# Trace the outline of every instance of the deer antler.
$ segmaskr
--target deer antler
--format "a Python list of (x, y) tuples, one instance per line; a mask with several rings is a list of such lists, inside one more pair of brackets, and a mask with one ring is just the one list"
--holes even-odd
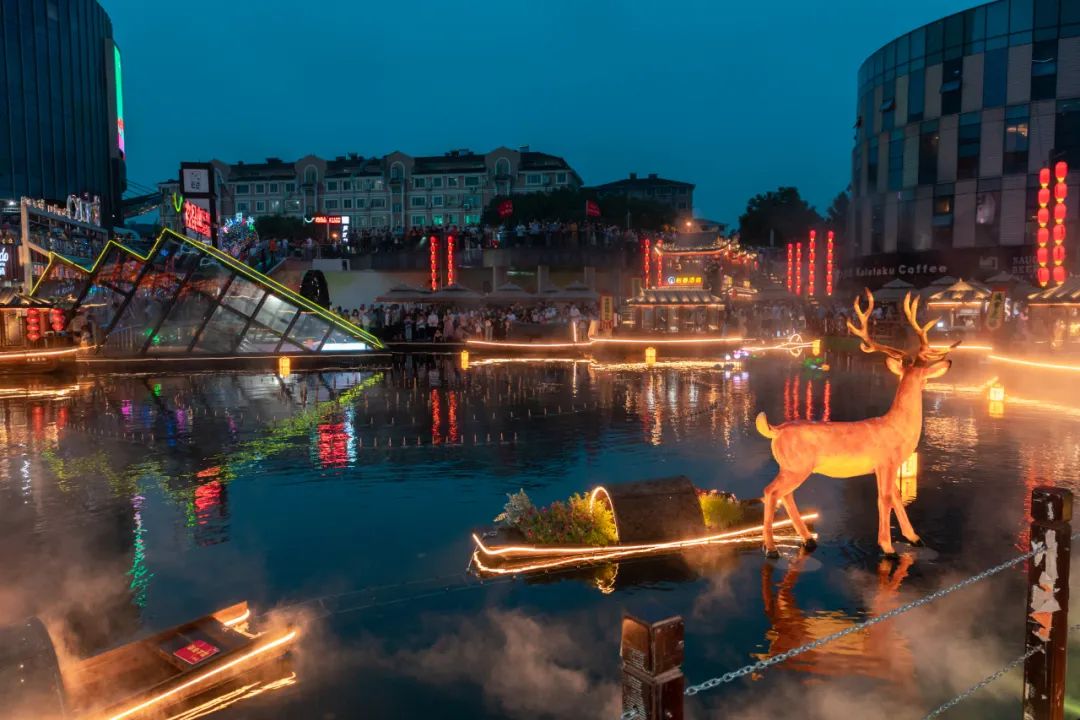
[(961, 341), (956, 341), (945, 350), (933, 350), (928, 336), (928, 331), (936, 325), (940, 318), (935, 318), (929, 321), (924, 325), (920, 325), (917, 319), (919, 300), (917, 295), (913, 297), (912, 293), (907, 293), (903, 302), (903, 312), (914, 330), (919, 341), (919, 348), (916, 353), (916, 360), (923, 362), (937, 361), (943, 358), (954, 348), (959, 345)]
[(878, 343), (869, 336), (869, 319), (874, 307), (874, 299), (870, 289), (865, 290), (868, 300), (866, 311), (861, 310), (858, 296), (854, 302), (854, 310), (859, 322), (859, 326), (854, 325), (851, 321), (847, 321), (847, 326), (850, 332), (862, 341), (860, 349), (866, 353), (880, 352), (899, 361), (909, 356), (903, 351), (896, 348)]

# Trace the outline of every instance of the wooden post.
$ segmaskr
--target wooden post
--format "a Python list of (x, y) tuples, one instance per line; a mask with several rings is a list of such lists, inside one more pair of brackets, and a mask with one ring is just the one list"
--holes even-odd
[(1028, 563), (1028, 587), (1025, 624), (1025, 647), (1027, 651), (1039, 650), (1026, 659), (1024, 666), (1023, 720), (1063, 720), (1064, 712), (1068, 627), (1069, 579), (1071, 544), (1071, 522), (1073, 499), (1071, 491), (1059, 488), (1037, 487), (1032, 491), (1030, 540), (1031, 548), (1040, 552)]
[(633, 712), (635, 720), (684, 720), (683, 707), (685, 680), (680, 667), (684, 656), (684, 620), (678, 616), (654, 622), (649, 622), (624, 613), (622, 624), (621, 656), (622, 664), (622, 715)]

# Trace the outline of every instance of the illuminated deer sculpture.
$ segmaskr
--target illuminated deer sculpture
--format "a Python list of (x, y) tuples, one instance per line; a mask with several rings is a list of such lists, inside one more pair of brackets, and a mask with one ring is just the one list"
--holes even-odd
[(920, 326), (917, 320), (918, 298), (912, 299), (910, 292), (904, 299), (904, 312), (919, 341), (919, 348), (912, 353), (878, 343), (870, 338), (868, 322), (874, 306), (873, 295), (867, 290), (868, 304), (864, 312), (857, 297), (854, 304), (858, 327), (849, 321), (846, 327), (861, 340), (861, 350), (866, 353), (883, 352), (888, 369), (901, 378), (891, 408), (882, 416), (854, 422), (827, 422), (793, 421), (777, 426), (769, 425), (764, 412), (756, 417), (756, 427), (763, 436), (771, 439), (771, 451), (780, 467), (778, 475), (763, 491), (765, 552), (771, 557), (777, 556), (772, 527), (777, 501), (781, 501), (808, 550), (816, 545), (799, 513), (792, 494), (812, 472), (835, 478), (845, 478), (874, 474), (877, 482), (878, 544), (886, 555), (895, 555), (890, 530), (891, 513), (895, 512), (903, 535), (914, 547), (922, 544), (907, 516), (895, 480), (899, 467), (916, 449), (922, 431), (922, 392), (927, 381), (942, 375), (952, 366), (946, 356), (959, 342), (944, 350), (932, 350), (927, 334), (936, 319)]

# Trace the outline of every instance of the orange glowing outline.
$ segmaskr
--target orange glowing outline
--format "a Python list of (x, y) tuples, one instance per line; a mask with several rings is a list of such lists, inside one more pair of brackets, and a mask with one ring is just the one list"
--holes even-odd
[(222, 621), (222, 624), (229, 627), (239, 624), (249, 619), (251, 615), (250, 608), (247, 608), (243, 613), (235, 618), (229, 619), (231, 620)]
[(468, 339), (465, 344), (470, 345), (497, 347), (554, 348), (588, 347), (592, 341), (576, 343), (574, 342), (560, 343), (521, 343), (498, 341), (488, 341)]
[(980, 351), (993, 352), (994, 347), (990, 345), (982, 345), (962, 344), (958, 346), (954, 346), (947, 344), (931, 344), (930, 348), (937, 350), (949, 350), (954, 351), (958, 350), (963, 351)]
[(1002, 362), (1036, 368), (1054, 370), (1059, 370), (1073, 372), (1080, 372), (1080, 365), (1073, 365), (1026, 360), (1005, 356), (990, 354), (989, 359)]
[(115, 715), (110, 716), (108, 720), (122, 720), (153, 706), (182, 691), (196, 685), (237, 665), (251, 658), (292, 641), (298, 634), (296, 630), (292, 630), (285, 635), (226, 663), (211, 669), (206, 672), (127, 710)]
[[(621, 545), (611, 548), (580, 546), (560, 547), (524, 546), (507, 546), (489, 549), (475, 533), (471, 536), (477, 546), (477, 552), (494, 557), (510, 554), (539, 554), (550, 555), (556, 553), (575, 556), (592, 555), (594, 559), (623, 556), (630, 554), (688, 547), (727, 542), (754, 533), (761, 533), (764, 529), (764, 524), (758, 526), (690, 539), (631, 545)], [(792, 525), (791, 518), (773, 522), (774, 529)], [(813, 521), (819, 517), (819, 512), (801, 514), (803, 521)], [(574, 558), (571, 562), (578, 560)]]
[(744, 342), (744, 338), (740, 336), (718, 338), (712, 337), (673, 339), (651, 338), (593, 338), (590, 342), (598, 344), (626, 344), (630, 345), (675, 344), (726, 344)]
[(39, 357), (51, 357), (75, 354), (82, 348), (76, 347), (72, 347), (58, 350), (51, 350), (16, 352), (8, 353), (4, 352), (0, 352), (0, 362), (6, 359), (16, 358)]

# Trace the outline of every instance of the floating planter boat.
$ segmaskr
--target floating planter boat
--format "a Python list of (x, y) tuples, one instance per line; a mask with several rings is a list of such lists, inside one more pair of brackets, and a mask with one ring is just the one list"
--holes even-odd
[(167, 709), (204, 695), (207, 691), (238, 678), (286, 654), (298, 633), (292, 628), (257, 634), (247, 631), (250, 612), (246, 601), (165, 631), (60, 668), (50, 636), (37, 617), (0, 631), (0, 701), (8, 717), (48, 720), (131, 720), (158, 717)]
[[(469, 567), (480, 576), (534, 573), (568, 569), (639, 557), (677, 553), (694, 548), (718, 546), (757, 548), (762, 542), (763, 508), (759, 500), (740, 501), (730, 494), (697, 490), (685, 475), (595, 488), (588, 496), (576, 495), (566, 503), (556, 503), (544, 509), (534, 508), (523, 492), (511, 496), (505, 512), (496, 519), (497, 526), (473, 534), (475, 547)], [(788, 518), (774, 522), (774, 529), (791, 531), (791, 538), (797, 540)], [(819, 514), (812, 512), (801, 515), (810, 524)]]

